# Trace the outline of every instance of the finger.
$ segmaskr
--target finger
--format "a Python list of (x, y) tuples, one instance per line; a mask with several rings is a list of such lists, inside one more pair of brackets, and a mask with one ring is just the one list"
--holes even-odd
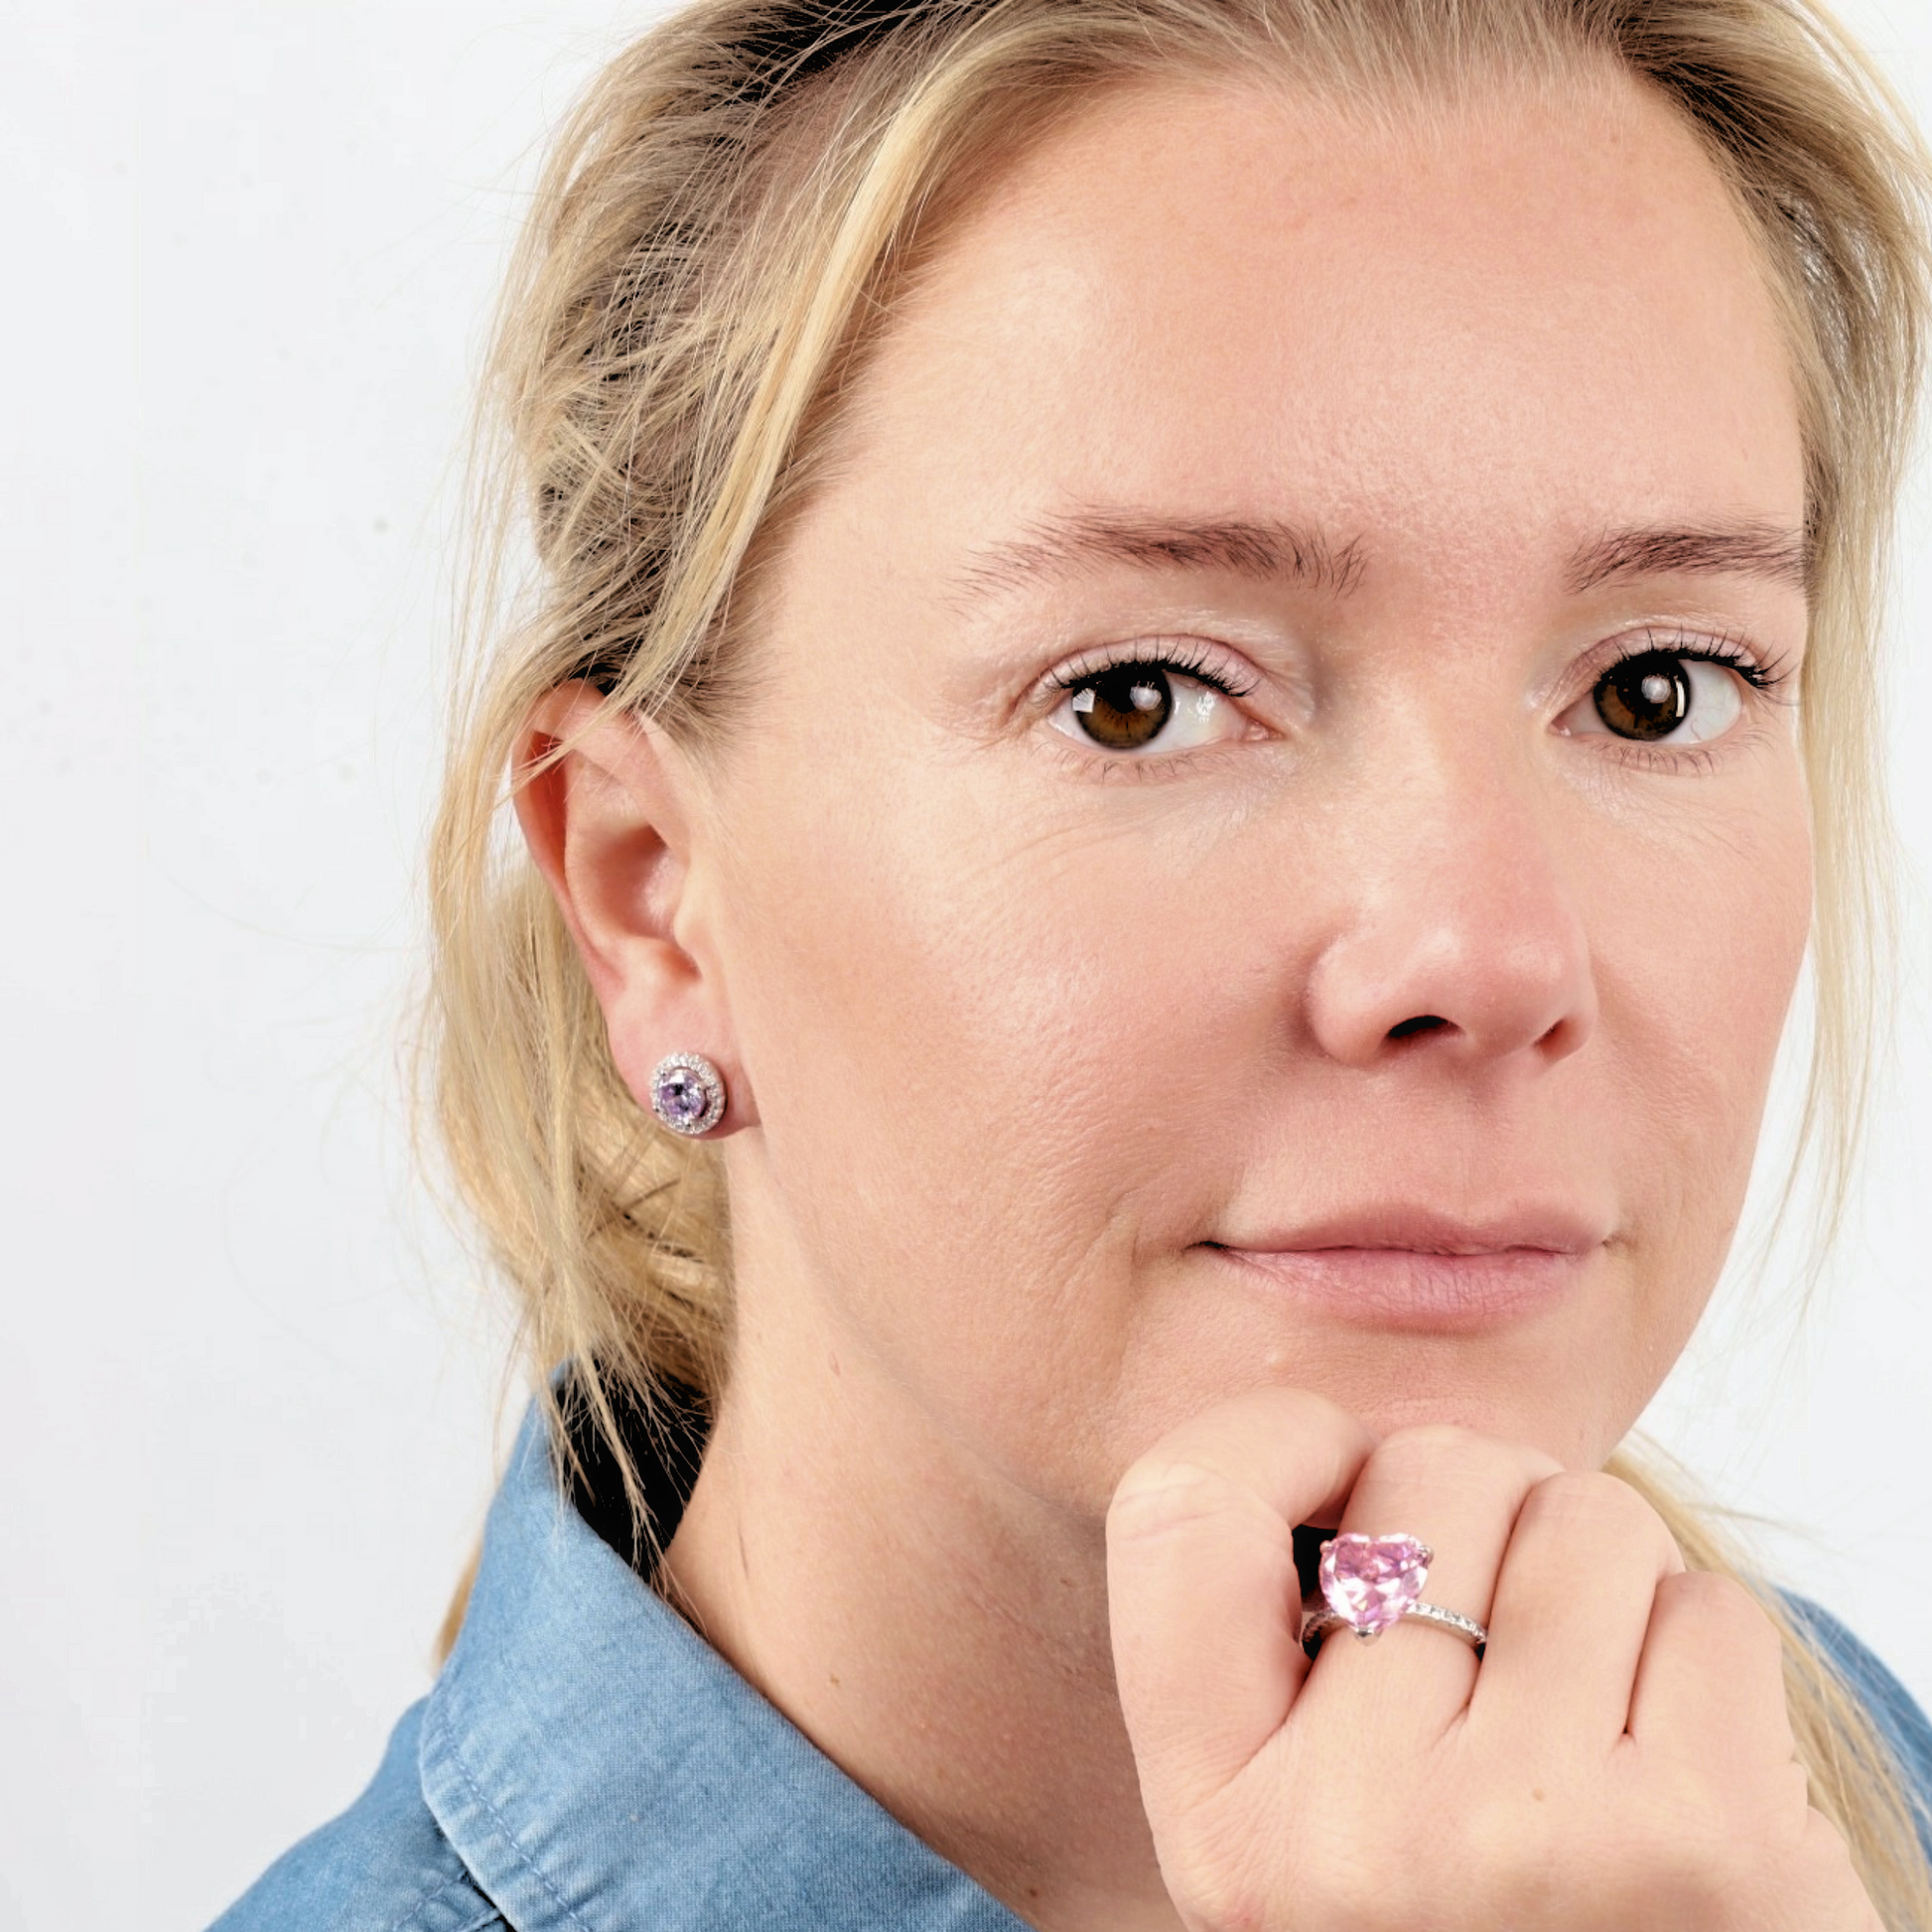
[(1110, 1620), (1119, 1693), (1151, 1812), (1162, 1797), (1196, 1797), (1226, 1786), (1279, 1729), (1307, 1671), (1299, 1640), (1300, 1592), (1292, 1548), (1295, 1525), (1339, 1510), (1375, 1439), (1365, 1426), (1318, 1396), (1279, 1388), (1256, 1391), (1221, 1404), (1173, 1431), (1129, 1469), (1115, 1492), (1107, 1521)]
[[(1434, 1553), (1422, 1593), (1424, 1600), (1486, 1623), (1497, 1572), (1524, 1496), (1561, 1465), (1539, 1450), (1443, 1424), (1401, 1431), (1387, 1438), (1368, 1460), (1347, 1503), (1342, 1529), (1372, 1537), (1416, 1536)], [(1340, 1631), (1326, 1638), (1297, 1722), (1325, 1723), (1332, 1707), (1346, 1707), (1350, 1725), (1382, 1720), (1436, 1735), (1467, 1705), (1479, 1665), (1473, 1649), (1458, 1636), (1422, 1621), (1404, 1621), (1365, 1644)]]
[(1656, 1588), (1629, 1706), (1628, 1729), (1646, 1751), (1659, 1750), (1683, 1762), (1741, 1772), (1750, 1767), (1778, 1770), (1790, 1763), (1796, 1748), (1785, 1694), (1781, 1637), (1768, 1614), (1736, 1580), (1705, 1572), (1667, 1577)]
[(1592, 1742), (1604, 1750), (1625, 1730), (1635, 1677), (1659, 1582), (1684, 1568), (1675, 1542), (1656, 1511), (1627, 1483), (1598, 1471), (1569, 1471), (1545, 1480), (1526, 1498), (1501, 1569), (1490, 1625), (1490, 1645), (1472, 1710), (1472, 1723)]

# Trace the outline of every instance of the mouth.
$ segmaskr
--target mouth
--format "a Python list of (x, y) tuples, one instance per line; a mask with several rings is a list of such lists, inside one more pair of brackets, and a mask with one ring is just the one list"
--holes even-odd
[(1468, 1332), (1528, 1318), (1575, 1295), (1591, 1260), (1604, 1248), (1609, 1231), (1562, 1209), (1464, 1221), (1416, 1207), (1389, 1206), (1287, 1229), (1200, 1244), (1205, 1251), (1240, 1272), (1245, 1283), (1351, 1325), (1416, 1332)]

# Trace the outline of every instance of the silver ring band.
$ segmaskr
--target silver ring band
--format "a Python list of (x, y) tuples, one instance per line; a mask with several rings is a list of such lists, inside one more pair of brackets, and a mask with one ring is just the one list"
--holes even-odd
[[(1470, 1644), (1479, 1660), (1483, 1656), (1487, 1639), (1486, 1629), (1478, 1622), (1461, 1614), (1425, 1601), (1416, 1601), (1405, 1609), (1397, 1621), (1421, 1620), (1457, 1636)], [(1330, 1607), (1310, 1611), (1305, 1617), (1301, 1638), (1304, 1649), (1311, 1658), (1316, 1654), (1323, 1639), (1337, 1629), (1348, 1629), (1362, 1642), (1371, 1642), (1382, 1632), (1362, 1629)]]

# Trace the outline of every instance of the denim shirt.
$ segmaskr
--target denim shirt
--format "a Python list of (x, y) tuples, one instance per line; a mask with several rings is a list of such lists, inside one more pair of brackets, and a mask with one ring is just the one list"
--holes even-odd
[[(213, 1932), (1022, 1932), (1022, 1921), (881, 1808), (693, 1631), (586, 1516), (556, 1473), (538, 1411), (525, 1421), (486, 1524), (483, 1553), (460, 1638), (431, 1692), (400, 1719), (373, 1781), (349, 1810), (291, 1849), (216, 1923)], [(1914, 1786), (1932, 1805), (1932, 1727), (1896, 1680), (1822, 1609), (1797, 1603), (1814, 1634), (1868, 1703)], [(693, 1455), (665, 1505), (665, 1467), (646, 1471), (654, 1521), (664, 1542), (696, 1461)]]

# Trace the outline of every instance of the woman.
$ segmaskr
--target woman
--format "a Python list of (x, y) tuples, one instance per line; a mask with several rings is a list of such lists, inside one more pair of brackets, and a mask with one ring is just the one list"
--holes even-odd
[[(223, 1926), (1806, 1927), (1932, 1925), (1918, 1808), (1932, 1795), (1932, 1735), (1895, 1682), (1829, 1619), (1734, 1570), (1697, 1516), (1615, 1452), (1697, 1321), (1736, 1223), (1771, 1063), (1809, 938), (1822, 981), (1818, 1095), (1849, 1112), (1869, 861), (1873, 590), (1912, 401), (1925, 297), (1919, 151), (1821, 17), (1779, 0), (978, 0), (840, 10), (700, 0), (610, 69), (557, 158), (505, 320), (497, 373), (545, 574), (466, 724), (437, 837), (439, 1106), (458, 1174), (521, 1293), (544, 1395), (514, 1451), (447, 1665), (360, 1803), (275, 1866)], [(524, 851), (493, 836), (507, 790)]]

